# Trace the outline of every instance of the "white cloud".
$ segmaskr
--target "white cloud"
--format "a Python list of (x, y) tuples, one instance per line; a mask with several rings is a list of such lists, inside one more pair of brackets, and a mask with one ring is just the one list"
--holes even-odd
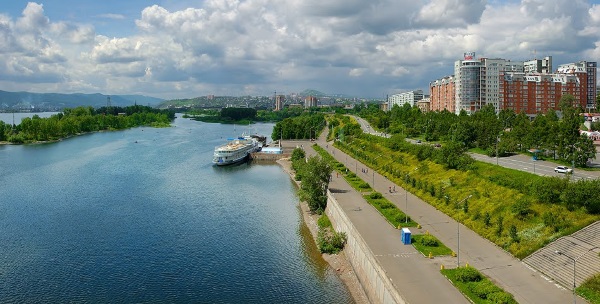
[[(198, 6), (174, 10), (156, 5), (144, 8), (135, 22), (134, 34), (111, 38), (96, 32), (93, 24), (76, 24), (63, 20), (49, 20), (40, 4), (30, 3), (24, 8), (22, 16), (12, 17), (0, 14), (0, 63), (0, 83), (21, 90), (98, 91), (109, 94), (141, 92), (166, 98), (191, 97), (208, 94), (270, 94), (274, 89), (289, 93), (312, 87), (327, 92), (344, 93), (365, 96), (381, 96), (383, 92), (401, 89), (426, 89), (430, 81), (452, 73), (453, 62), (465, 51), (476, 51), (478, 55), (516, 60), (530, 59), (534, 54), (554, 56), (554, 64), (577, 60), (596, 60), (600, 55), (600, 8), (583, 0), (524, 0), (520, 1), (444, 0), (415, 1), (409, 0), (294, 0), (286, 1), (264, 0), (207, 0)], [(126, 21), (124, 15), (104, 14), (95, 17)]]

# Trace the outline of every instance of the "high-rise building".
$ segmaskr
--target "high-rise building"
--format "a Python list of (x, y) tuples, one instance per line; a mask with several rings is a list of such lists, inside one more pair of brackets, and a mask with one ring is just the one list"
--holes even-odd
[[(535, 73), (548, 74), (552, 73), (552, 56), (547, 56), (542, 59), (535, 59), (527, 61), (524, 62), (524, 72), (527, 73)], [(517, 72), (519, 71), (514, 71)]]
[(475, 59), (475, 52), (464, 53), (464, 60), (457, 60), (454, 65), (456, 104), (454, 113), (459, 114), (462, 109), (469, 113), (473, 112), (482, 107), (481, 100), (480, 74), (481, 72), (481, 62)]
[(405, 92), (402, 93), (391, 95), (388, 100), (390, 110), (395, 105), (397, 105), (401, 107), (405, 104), (409, 104), (411, 107), (416, 105), (416, 102), (422, 99), (423, 99), (424, 95), (422, 90), (417, 90), (413, 91)]
[(551, 74), (531, 73), (533, 74), (521, 73), (507, 72), (501, 74), (500, 91), (500, 98), (502, 101), (501, 109), (511, 109), (517, 113), (523, 112), (529, 115), (535, 115), (539, 113), (545, 113), (550, 109), (559, 110), (559, 102), (562, 96), (566, 94), (570, 94), (574, 96), (577, 103), (581, 105), (585, 104), (581, 97), (581, 83), (576, 75), (561, 73)]
[(316, 97), (312, 96), (307, 96), (304, 101), (304, 107), (306, 108), (317, 107), (318, 105), (318, 100)]
[(434, 81), (429, 84), (430, 90), (430, 105), (429, 110), (434, 111), (442, 111), (445, 109), (449, 111), (454, 113), (456, 104), (455, 86), (454, 75), (450, 76), (447, 76), (440, 79)]
[(596, 97), (597, 67), (597, 62), (580, 61), (576, 63), (571, 63), (560, 65), (557, 70), (559, 74), (560, 73), (571, 74), (576, 75), (581, 83), (581, 96), (584, 108), (595, 108)]
[(285, 95), (276, 95), (275, 98), (275, 111), (279, 111), (283, 109), (283, 105), (285, 100)]
[(468, 113), (472, 113), (489, 104), (493, 105), (496, 112), (500, 111), (499, 87), (500, 79), (500, 73), (507, 70), (519, 72), (523, 71), (524, 62), (512, 62), (508, 60), (499, 58), (485, 58), (475, 59), (475, 52), (468, 52), (464, 54), (464, 60), (456, 61), (454, 66), (455, 78), (455, 99), (456, 105), (454, 111), (457, 115), (462, 109)]

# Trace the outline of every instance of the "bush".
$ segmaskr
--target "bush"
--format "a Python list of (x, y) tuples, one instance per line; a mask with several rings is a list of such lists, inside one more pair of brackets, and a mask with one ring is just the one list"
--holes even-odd
[(497, 304), (510, 304), (517, 303), (514, 299), (510, 294), (503, 291), (499, 291), (490, 294), (489, 293), (487, 297), (490, 302)]
[(342, 250), (347, 240), (347, 236), (344, 232), (338, 233), (329, 228), (319, 229), (317, 240), (318, 246), (321, 253), (335, 254)]
[(323, 228), (332, 227), (332, 223), (331, 222), (326, 214), (324, 214), (320, 216), (317, 222), (319, 228)]
[(435, 247), (439, 246), (439, 242), (438, 241), (434, 236), (430, 235), (425, 235), (420, 239), (420, 243), (425, 246), (431, 247)]
[(370, 185), (369, 184), (365, 182), (361, 182), (358, 186), (359, 188), (364, 189), (369, 189), (370, 187)]
[(381, 193), (377, 192), (374, 192), (372, 193), (368, 196), (372, 199), (379, 199), (383, 198), (383, 195)]
[(456, 274), (456, 279), (461, 282), (476, 282), (481, 281), (482, 277), (480, 273), (474, 268), (470, 267), (462, 267), (457, 269)]
[(470, 282), (468, 286), (469, 290), (478, 297), (482, 299), (487, 299), (491, 293), (502, 292), (502, 290), (498, 287), (494, 285), (491, 281), (487, 280), (481, 280), (483, 281), (475, 282)]

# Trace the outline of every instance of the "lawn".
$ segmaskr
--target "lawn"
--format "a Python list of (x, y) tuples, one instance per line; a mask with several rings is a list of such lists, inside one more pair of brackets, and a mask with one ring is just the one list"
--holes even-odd
[(411, 242), (414, 247), (425, 256), (429, 256), (431, 253), (431, 256), (444, 256), (453, 254), (453, 251), (432, 235), (428, 234), (423, 235), (412, 235), (412, 238)]

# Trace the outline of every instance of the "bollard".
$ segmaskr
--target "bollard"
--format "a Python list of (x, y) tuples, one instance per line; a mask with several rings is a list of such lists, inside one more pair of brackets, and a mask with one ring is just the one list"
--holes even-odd
[(456, 257), (456, 254), (453, 250), (451, 254), (452, 257)]
[(429, 231), (427, 229), (426, 234), (427, 235), (429, 235)]
[(445, 269), (443, 264), (440, 265), (440, 270), (444, 270)]
[(465, 267), (469, 267), (469, 264), (467, 263), (466, 262)]
[(433, 257), (431, 252), (429, 252), (429, 259), (432, 259)]
[(422, 227), (419, 223), (417, 226), (417, 229), (421, 229)]

